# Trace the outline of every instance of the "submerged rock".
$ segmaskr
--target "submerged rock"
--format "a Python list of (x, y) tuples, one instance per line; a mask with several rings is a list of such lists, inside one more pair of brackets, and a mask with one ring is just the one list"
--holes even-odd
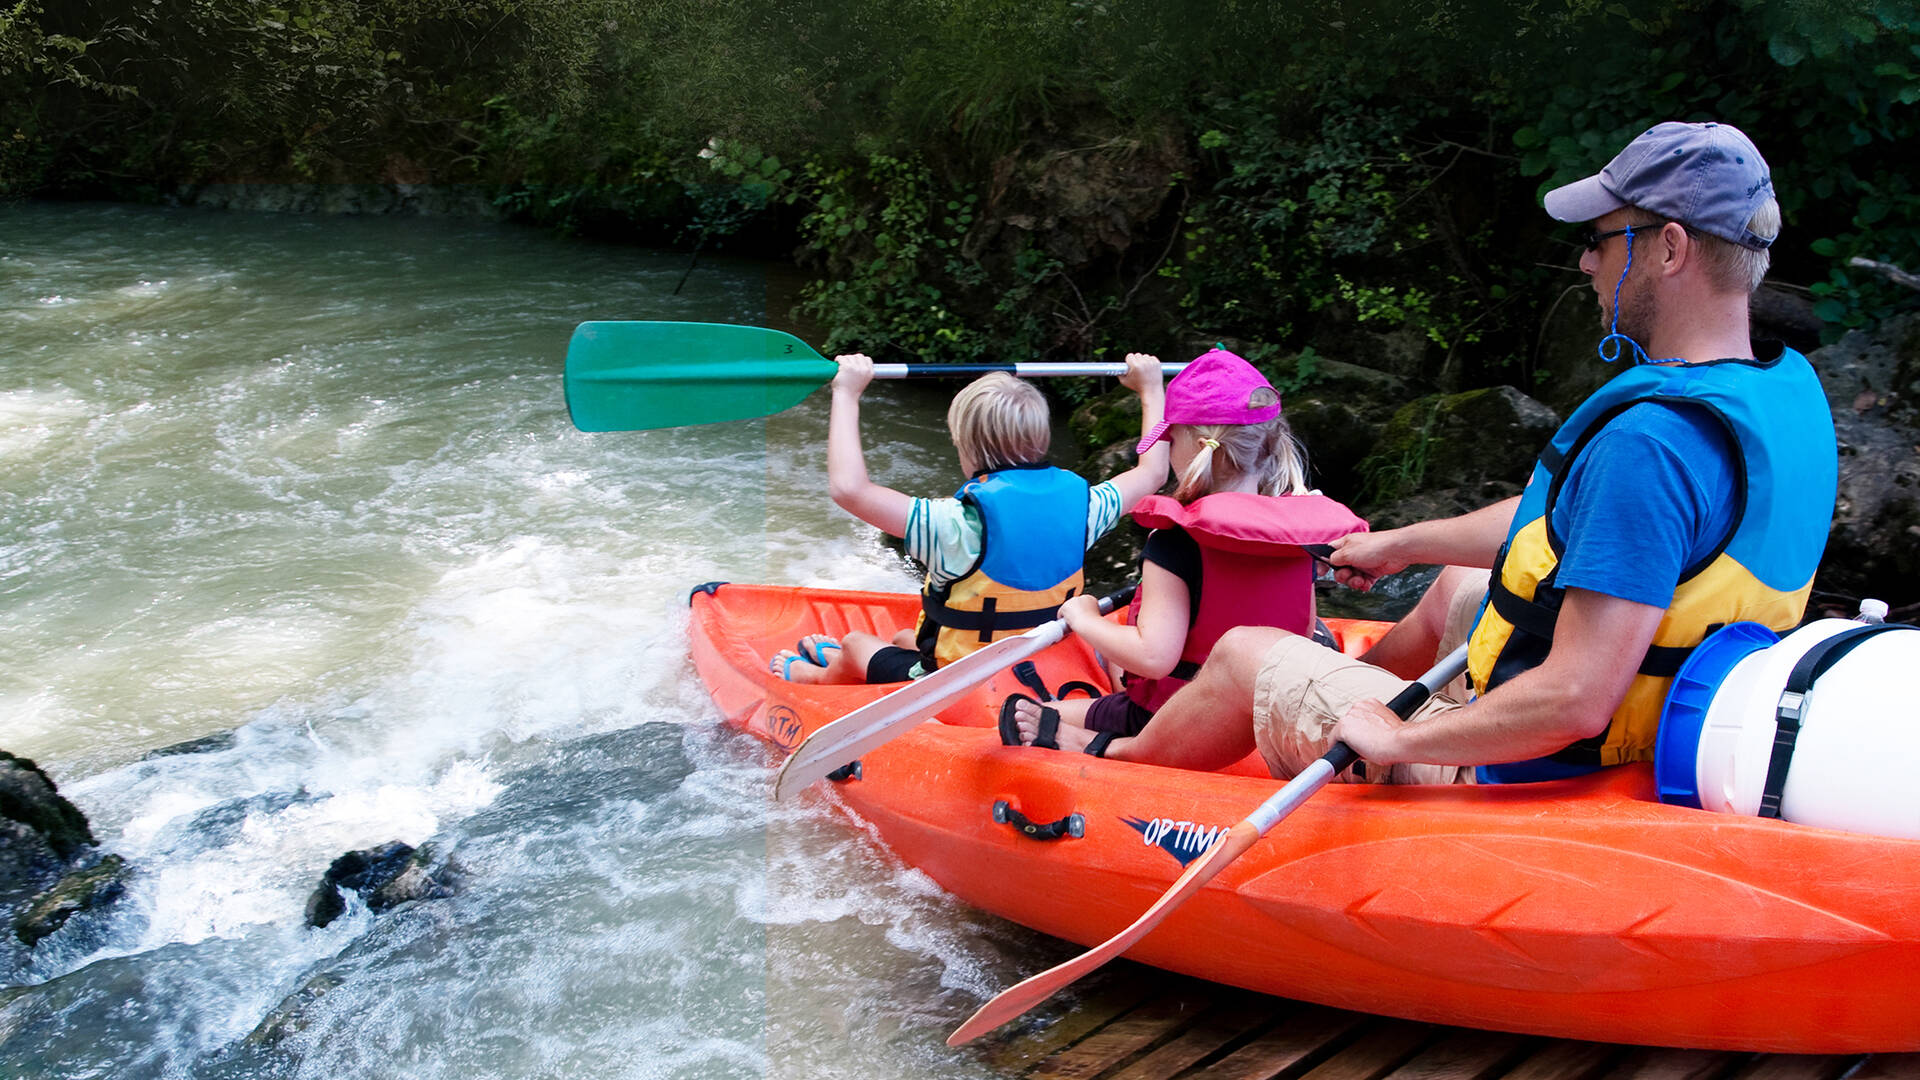
[(140, 761), (149, 761), (167, 757), (206, 753), (213, 753), (231, 749), (237, 741), (237, 732), (229, 730), (187, 740), (147, 752), (141, 757)]
[(121, 856), (109, 854), (92, 866), (65, 874), (56, 884), (24, 907), (13, 923), (15, 936), (30, 948), (46, 937), (62, 928), (74, 914), (107, 906), (123, 896), (132, 869)]
[(431, 846), (417, 849), (395, 840), (379, 847), (350, 852), (334, 860), (306, 904), (306, 924), (321, 929), (345, 911), (344, 889), (357, 892), (370, 911), (382, 912), (414, 900), (445, 898), (456, 894), (458, 887), (458, 869), (450, 862), (434, 868)]
[(243, 1046), (249, 1049), (275, 1046), (287, 1037), (299, 1033), (311, 1023), (313, 1006), (330, 992), (344, 984), (344, 978), (336, 973), (324, 972), (309, 979), (301, 987), (281, 1001), (255, 1028), (243, 1041)]

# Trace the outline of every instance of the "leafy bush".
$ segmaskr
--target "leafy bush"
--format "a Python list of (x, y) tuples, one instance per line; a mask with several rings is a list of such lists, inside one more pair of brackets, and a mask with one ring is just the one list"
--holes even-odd
[[(1720, 118), (1748, 129), (1773, 162), (1789, 228), (1776, 253), (1777, 278), (1804, 285), (1833, 333), (1877, 319), (1914, 297), (1851, 264), (1858, 257), (1920, 270), (1920, 196), (1901, 162), (1916, 136), (1920, 62), (1912, 0), (1329, 0), (1307, 5), (1208, 0), (1121, 5), (1105, 0), (499, 0), (198, 0), (191, 4), (0, 2), (0, 190), (159, 196), (173, 184), (232, 179), (474, 181), (492, 184), (509, 212), (577, 233), (622, 233), (689, 246), (752, 241), (767, 251), (793, 248), (825, 274), (804, 301), (840, 345), (856, 343), (929, 357), (1099, 355), (1229, 336), (1254, 348), (1347, 355), (1355, 331), (1387, 330), (1422, 350), (1418, 374), (1463, 385), (1524, 380), (1542, 305), (1573, 277), (1573, 250), (1531, 197), (1596, 166), (1657, 119)], [(1178, 158), (1161, 213), (1137, 212), (1104, 249), (1080, 256), (1047, 214), (1016, 207), (1019, 183), (1049, 167), (1083, 168), (1160, 146), (1154, 169)], [(702, 161), (711, 145), (739, 151)]]

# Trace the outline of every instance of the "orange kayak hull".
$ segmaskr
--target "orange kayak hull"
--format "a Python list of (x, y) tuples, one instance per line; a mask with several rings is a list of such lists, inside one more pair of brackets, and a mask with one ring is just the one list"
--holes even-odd
[[(1568, 781), (1484, 788), (1330, 785), (1290, 816), (1127, 954), (1140, 962), (1262, 992), (1409, 1019), (1597, 1041), (1786, 1053), (1858, 1053), (1920, 1050), (1920, 844), (1668, 806), (1655, 801), (1650, 769), (1630, 766)], [(1276, 788), (1254, 759), (1224, 773), (1198, 773), (1001, 745), (991, 725), (1001, 699), (1026, 689), (1005, 672), (928, 723), (865, 756), (858, 778), (830, 786), (901, 857), (965, 902), (1045, 933), (1092, 946), (1123, 929), (1161, 894), (1216, 833), (1240, 820)], [(766, 658), (806, 632), (890, 631), (912, 623), (916, 596), (731, 584), (693, 599), (692, 659), (728, 721), (784, 748), (889, 688), (796, 686), (768, 673)], [(1036, 659), (1050, 687), (1075, 678), (1106, 686), (1090, 651), (1071, 637)], [(1079, 819), (1070, 836), (1039, 842), (1006, 822), (1015, 814), (1037, 823)], [(1384, 624), (1335, 624), (1355, 652)]]

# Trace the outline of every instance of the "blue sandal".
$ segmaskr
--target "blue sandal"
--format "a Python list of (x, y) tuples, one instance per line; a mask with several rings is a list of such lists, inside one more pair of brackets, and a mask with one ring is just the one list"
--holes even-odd
[[(777, 657), (773, 659), (781, 664), (778, 674), (784, 681), (793, 681), (791, 675), (791, 668), (796, 661), (803, 661), (803, 656), (791, 654), (783, 658)], [(770, 662), (769, 670), (772, 670)]]
[(809, 638), (816, 635), (804, 636), (796, 642), (795, 652), (808, 662), (823, 668), (829, 666), (830, 662), (823, 654), (828, 650), (839, 650), (843, 647), (835, 642), (830, 641), (810, 643)]

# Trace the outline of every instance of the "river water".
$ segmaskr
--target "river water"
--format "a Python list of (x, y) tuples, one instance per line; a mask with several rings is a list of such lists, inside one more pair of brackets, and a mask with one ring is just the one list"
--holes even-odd
[[(569, 332), (581, 319), (769, 320), (766, 268), (705, 258), (676, 296), (686, 256), (572, 242), (514, 227), (443, 221), (236, 215), (110, 206), (0, 206), (0, 747), (37, 760), (135, 870), (126, 898), (106, 916), (80, 915), (30, 953), (1, 953), (0, 1068), (3, 1077), (867, 1077), (996, 1075), (987, 1058), (941, 1041), (985, 997), (1072, 950), (961, 906), (825, 803), (770, 804), (771, 755), (723, 726), (687, 661), (687, 589), (714, 578), (910, 591), (905, 564), (826, 498), (824, 394), (774, 419), (641, 433), (583, 435), (567, 423), (559, 374)], [(304, 928), (305, 899), (336, 855), (396, 839), (450, 856), (464, 878), (460, 894), (375, 916), (357, 906), (322, 931)], [(909, 492), (940, 491), (957, 478), (941, 422), (946, 390), (879, 384), (865, 426), (874, 475)], [(147, 756), (210, 735), (197, 751)]]

